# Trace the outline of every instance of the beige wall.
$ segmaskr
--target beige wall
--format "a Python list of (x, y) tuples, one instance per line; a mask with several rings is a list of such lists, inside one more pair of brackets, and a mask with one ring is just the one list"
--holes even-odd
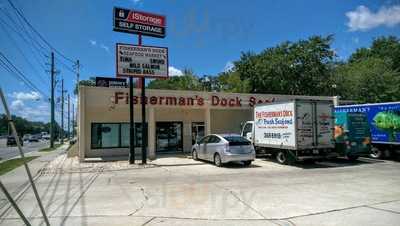
[[(253, 104), (271, 101), (283, 101), (295, 99), (325, 99), (332, 100), (332, 97), (319, 97), (297, 96), (258, 94), (245, 94), (225, 93), (182, 91), (160, 90), (147, 90), (146, 95), (148, 98), (153, 97), (163, 97), (158, 99), (160, 102), (152, 102), (147, 104), (146, 118), (148, 123), (148, 155), (151, 159), (156, 157), (155, 150), (155, 134), (156, 130), (155, 126), (157, 121), (178, 121), (183, 123), (183, 145), (184, 151), (189, 152), (191, 149), (191, 126), (192, 122), (204, 122), (206, 127), (206, 133), (240, 133), (240, 123), (252, 119)], [(91, 123), (124, 122), (129, 122), (129, 106), (127, 97), (128, 89), (122, 88), (111, 88), (91, 87), (79, 86), (78, 138), (79, 150), (81, 160), (88, 157), (128, 155), (128, 149), (103, 149), (91, 150)], [(177, 104), (173, 105), (165, 103), (165, 97), (186, 98), (191, 98), (197, 100), (190, 106)], [(141, 122), (141, 111), (140, 104), (136, 104), (134, 108), (134, 118), (135, 122)], [(224, 98), (228, 104), (230, 99), (232, 106), (222, 105), (221, 103)], [(140, 90), (134, 90), (134, 96), (140, 96)], [(215, 104), (216, 99), (220, 99), (220, 104)], [(203, 104), (199, 104), (198, 100), (203, 99)], [(136, 153), (140, 153), (140, 148), (136, 148)], [(117, 94), (120, 98), (117, 103), (116, 99)], [(237, 100), (240, 100), (239, 105)]]

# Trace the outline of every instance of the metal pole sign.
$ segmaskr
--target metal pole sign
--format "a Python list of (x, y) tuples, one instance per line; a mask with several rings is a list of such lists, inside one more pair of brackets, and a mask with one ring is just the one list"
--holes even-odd
[(117, 43), (116, 46), (116, 53), (117, 77), (136, 77), (159, 78), (168, 78), (168, 48), (164, 47), (143, 46)]
[(135, 160), (134, 155), (133, 134), (134, 130), (133, 125), (133, 77), (137, 77), (141, 79), (142, 93), (141, 92), (142, 104), (142, 163), (146, 165), (147, 153), (146, 149), (147, 135), (145, 101), (145, 78), (168, 78), (168, 49), (163, 47), (146, 46), (142, 46), (142, 35), (164, 38), (166, 35), (166, 17), (161, 15), (120, 8), (115, 7), (113, 13), (113, 31), (122, 32), (134, 34), (138, 34), (138, 45), (134, 45), (117, 43), (116, 48), (116, 77), (129, 77), (129, 82), (130, 90), (129, 94), (130, 104), (130, 150), (129, 163), (132, 164)]
[(116, 8), (115, 6), (113, 14), (113, 30), (115, 31), (128, 33), (135, 34), (141, 34), (160, 38), (164, 38), (166, 35), (166, 20), (165, 16), (150, 13), (127, 9), (121, 8)]

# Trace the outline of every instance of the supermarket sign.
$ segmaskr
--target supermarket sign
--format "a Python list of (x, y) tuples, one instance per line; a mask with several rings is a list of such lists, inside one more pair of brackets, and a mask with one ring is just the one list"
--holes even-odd
[(116, 43), (116, 53), (117, 77), (136, 77), (159, 78), (168, 78), (168, 48), (164, 47), (144, 46)]
[(155, 37), (164, 38), (166, 35), (166, 17), (164, 16), (150, 13), (127, 9), (115, 7), (113, 11), (113, 30), (115, 31), (128, 33), (135, 34), (141, 34)]

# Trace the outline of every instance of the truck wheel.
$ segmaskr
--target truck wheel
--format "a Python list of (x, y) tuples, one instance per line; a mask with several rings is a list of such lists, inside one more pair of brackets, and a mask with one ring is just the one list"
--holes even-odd
[(371, 152), (370, 157), (371, 157), (375, 159), (382, 159), (383, 157), (383, 151), (382, 151), (376, 147), (372, 147), (371, 150)]
[(198, 151), (194, 150), (192, 152), (192, 159), (194, 160), (198, 160), (198, 157), (197, 152)]
[(287, 152), (283, 151), (279, 151), (276, 155), (276, 159), (278, 163), (285, 165), (289, 164), (288, 163), (288, 159)]
[(221, 167), (222, 165), (222, 163), (220, 155), (217, 153), (214, 155), (214, 163), (217, 167)]
[(360, 156), (348, 155), (347, 158), (349, 161), (356, 161), (359, 157)]

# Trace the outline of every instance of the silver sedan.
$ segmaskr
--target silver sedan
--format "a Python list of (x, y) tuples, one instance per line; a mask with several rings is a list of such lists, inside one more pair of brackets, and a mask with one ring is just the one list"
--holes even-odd
[(214, 162), (215, 165), (219, 167), (224, 163), (232, 162), (237, 161), (243, 162), (246, 166), (251, 164), (251, 163), (255, 158), (255, 151), (253, 146), (250, 141), (243, 137), (239, 135), (235, 134), (212, 134), (202, 138), (193, 146), (192, 151), (192, 156), (194, 160), (200, 159)]

